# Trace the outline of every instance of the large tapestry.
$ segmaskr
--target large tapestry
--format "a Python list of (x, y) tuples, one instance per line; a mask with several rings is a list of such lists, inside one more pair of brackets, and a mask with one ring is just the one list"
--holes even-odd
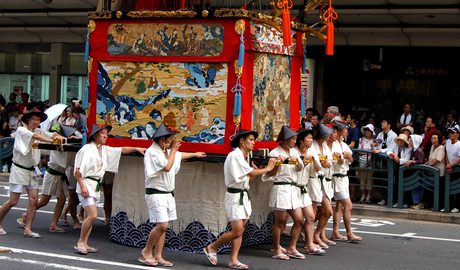
[(290, 99), (291, 77), (291, 60), (289, 56), (260, 53), (256, 53), (254, 59), (253, 103), (252, 128), (260, 134), (259, 138), (263, 141), (271, 141), (276, 139), (279, 131), (284, 124), (289, 125), (290, 121)]
[(223, 49), (224, 27), (220, 24), (183, 24), (149, 23), (119, 23), (110, 25), (107, 36), (107, 50), (110, 55), (149, 56), (216, 56), (220, 55)]
[(227, 65), (220, 63), (161, 63), (139, 62), (99, 62), (98, 67), (97, 112), (96, 120), (101, 123), (105, 122), (113, 126), (111, 135), (118, 138), (145, 139), (151, 139), (160, 123), (164, 123), (179, 132), (178, 136), (182, 141), (215, 144), (223, 144), (225, 129), (227, 78)]
[(283, 33), (274, 27), (267, 25), (251, 22), (252, 49), (256, 51), (278, 54), (295, 55), (296, 50), (295, 37), (295, 31), (292, 31), (293, 39), (293, 44), (287, 47), (283, 45)]

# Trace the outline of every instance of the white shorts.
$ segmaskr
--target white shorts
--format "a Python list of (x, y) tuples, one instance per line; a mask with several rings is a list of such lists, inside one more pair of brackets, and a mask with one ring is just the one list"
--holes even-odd
[(149, 210), (149, 217), (150, 223), (158, 223), (172, 221), (177, 219), (176, 206), (175, 200), (172, 194), (151, 194), (149, 195), (145, 195), (146, 202)]
[(93, 197), (89, 197), (85, 198), (80, 194), (78, 194), (78, 197), (81, 204), (83, 208), (85, 208), (91, 205), (95, 205), (97, 206), (98, 201), (97, 199)]
[(47, 172), (45, 172), (44, 180), (42, 186), (42, 193), (43, 195), (52, 196), (58, 196), (59, 192), (63, 186), (62, 176), (58, 175), (54, 175)]
[(305, 194), (300, 194), (300, 198), (302, 203), (301, 206), (301, 208), (304, 208), (308, 206), (312, 205), (312, 201), (308, 193), (303, 193)]
[(17, 193), (22, 193), (25, 191), (23, 190), (34, 189), (39, 189), (39, 184), (25, 185), (15, 184), (9, 183), (9, 188), (10, 192)]
[(344, 190), (346, 191), (334, 192), (334, 198), (336, 201), (340, 200), (344, 200), (350, 198), (349, 192), (348, 190)]
[(248, 194), (244, 194), (243, 201), (243, 205), (240, 205), (240, 194), (238, 193), (232, 193), (226, 192), (225, 197), (225, 207), (227, 215), (228, 221), (247, 220), (250, 216), (252, 212), (252, 208), (251, 203), (247, 195)]

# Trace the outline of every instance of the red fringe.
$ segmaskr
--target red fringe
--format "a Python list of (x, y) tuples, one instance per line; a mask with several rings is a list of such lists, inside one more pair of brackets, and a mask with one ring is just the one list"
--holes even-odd
[(326, 27), (327, 27), (326, 32), (326, 37), (327, 35), (326, 42), (326, 47), (325, 51), (326, 55), (334, 55), (334, 25), (332, 21), (333, 20), (331, 20), (327, 22)]
[(282, 15), (282, 26), (283, 38), (283, 42), (284, 46), (288, 46), (292, 45), (292, 41), (291, 28), (290, 14), (289, 10), (286, 6), (283, 8)]

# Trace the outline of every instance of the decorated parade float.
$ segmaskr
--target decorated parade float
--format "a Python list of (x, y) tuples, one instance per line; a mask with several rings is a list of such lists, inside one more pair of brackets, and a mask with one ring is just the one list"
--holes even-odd
[[(181, 150), (186, 152), (205, 151), (208, 156), (205, 160), (184, 162), (177, 177), (175, 194), (178, 218), (173, 224), (167, 236), (166, 245), (171, 250), (199, 252), (203, 246), (228, 228), (224, 206), (225, 188), (223, 178), (223, 162), (227, 153), (231, 151), (229, 140), (238, 128), (257, 130), (259, 134), (256, 148), (275, 148), (278, 130), (285, 124), (298, 130), (305, 107), (308, 88), (312, 82), (307, 64), (305, 46), (309, 38), (320, 38), (326, 42), (326, 54), (333, 54), (333, 21), (336, 17), (329, 1), (310, 1), (300, 12), (318, 10), (318, 23), (313, 28), (297, 21), (298, 17), (291, 15), (292, 0), (271, 1), (272, 11), (259, 10), (252, 0), (239, 8), (214, 8), (209, 1), (138, 1), (134, 11), (97, 11), (89, 14), (87, 51), (88, 67), (88, 85), (84, 103), (88, 113), (88, 127), (94, 123), (109, 124), (113, 127), (109, 141), (111, 146), (151, 146), (152, 136), (161, 122), (178, 132), (176, 136), (182, 143)], [(148, 212), (144, 198), (144, 178), (143, 159), (135, 156), (123, 156), (114, 184), (110, 239), (121, 244), (141, 247), (145, 244), (149, 231), (154, 224), (148, 223)], [(251, 184), (252, 215), (244, 235), (244, 246), (270, 242), (272, 222), (268, 201), (271, 184), (255, 180)], [(230, 246), (221, 248), (220, 252), (226, 252)]]

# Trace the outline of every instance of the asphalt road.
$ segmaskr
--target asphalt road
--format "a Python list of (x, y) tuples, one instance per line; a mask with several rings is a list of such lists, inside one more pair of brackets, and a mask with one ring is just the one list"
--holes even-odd
[[(386, 220), (382, 218), (356, 217), (353, 222), (353, 227), (358, 234), (364, 237), (364, 241), (358, 245), (341, 242), (327, 250), (326, 256), (307, 256), (307, 260), (296, 260), (280, 261), (272, 259), (269, 244), (241, 249), (240, 260), (250, 265), (250, 269), (342, 269), (364, 270), (387, 269), (458, 269), (460, 262), (460, 225), (424, 222), (407, 220)], [(29, 239), (22, 236), (23, 230), (17, 226), (16, 221), (26, 206), (27, 200), (24, 195), (19, 204), (6, 216), (3, 225), (8, 234), (0, 237), (0, 248), (12, 249), (10, 253), (0, 253), (0, 270), (59, 269), (72, 269), (76, 270), (93, 269), (147, 269), (152, 268), (140, 265), (137, 261), (141, 249), (113, 243), (109, 240), (102, 221), (96, 222), (89, 243), (100, 249), (98, 253), (85, 256), (77, 254), (73, 248), (78, 238), (79, 232), (67, 227), (66, 232), (61, 234), (47, 232), (54, 202), (39, 211), (34, 224), (34, 230), (42, 235), (42, 239)], [(203, 255), (165, 251), (165, 257), (174, 263), (174, 269), (227, 269), (228, 255), (219, 255), (219, 267), (211, 266)], [(0, 185), (0, 203), (6, 202), (8, 192), (3, 185)], [(287, 242), (289, 238), (284, 238), (283, 242)]]

